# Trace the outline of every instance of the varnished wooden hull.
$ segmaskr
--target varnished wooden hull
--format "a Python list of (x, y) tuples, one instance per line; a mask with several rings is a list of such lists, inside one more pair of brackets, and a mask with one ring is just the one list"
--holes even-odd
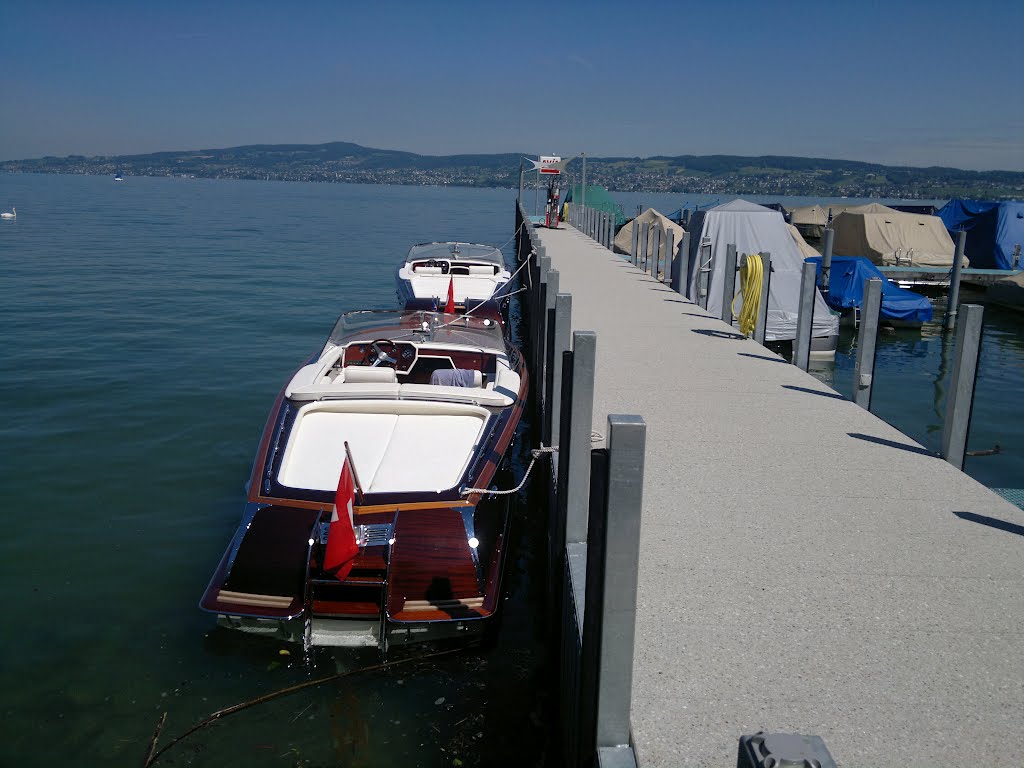
[(367, 539), (343, 582), (321, 571), (324, 544), (322, 530), (330, 518), (334, 494), (288, 489), (275, 480), (281, 452), (297, 409), (280, 393), (272, 409), (254, 461), (243, 518), (200, 603), (200, 608), (218, 615), (227, 625), (297, 639), (308, 636), (330, 638), (332, 626), (352, 628), (354, 640), (323, 641), (328, 644), (394, 644), (475, 635), (498, 610), (509, 513), (508, 496), (460, 495), (460, 488), (488, 488), (504, 460), (525, 405), (529, 379), (518, 354), (513, 355), (521, 387), (512, 406), (493, 410), (482, 441), (457, 487), (441, 492), (367, 494), (354, 509), (355, 526), (386, 538)]

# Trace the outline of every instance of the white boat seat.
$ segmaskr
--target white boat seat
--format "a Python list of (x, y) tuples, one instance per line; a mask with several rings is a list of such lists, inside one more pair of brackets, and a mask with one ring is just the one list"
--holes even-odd
[(468, 274), (471, 276), (493, 276), (497, 271), (497, 267), (487, 266), (470, 265), (468, 268)]
[(442, 269), (443, 268), (437, 267), (419, 266), (414, 268), (414, 272), (418, 275), (439, 275), (443, 274)]
[(368, 366), (345, 366), (342, 371), (344, 384), (353, 384), (383, 383), (388, 384), (397, 383), (397, 375), (395, 369), (385, 366), (372, 367)]

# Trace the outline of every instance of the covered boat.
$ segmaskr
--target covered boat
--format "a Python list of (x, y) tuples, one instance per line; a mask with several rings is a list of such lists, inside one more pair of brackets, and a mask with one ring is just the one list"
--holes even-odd
[[(241, 522), (200, 603), (229, 626), (322, 645), (378, 646), (476, 634), (497, 611), (510, 498), (486, 493), (512, 440), (527, 395), (527, 375), (518, 350), (506, 342), (497, 317), (418, 311), (362, 311), (342, 315), (320, 352), (293, 375), (273, 405), (254, 462)], [(355, 539), (354, 554), (339, 570), (325, 562), (337, 527), (331, 516), (352, 527), (341, 532)], [(338, 499), (345, 466), (351, 469), (356, 489), (348, 517)]]
[(490, 245), (454, 242), (433, 242), (414, 245), (396, 272), (396, 281), (399, 306), (404, 307), (412, 300), (437, 300), (442, 307), (446, 304), (450, 289), (456, 305), (461, 308), (471, 308), (495, 296), (511, 277), (500, 249)]
[(955, 247), (940, 218), (933, 216), (901, 212), (876, 204), (847, 209), (834, 217), (832, 225), (835, 232), (833, 250), (834, 254), (848, 256), (865, 256), (877, 265), (912, 267), (952, 267)]
[(633, 246), (634, 227), (648, 224), (648, 253), (652, 253), (654, 245), (654, 226), (660, 226), (663, 231), (671, 231), (673, 235), (673, 242), (677, 245), (682, 242), (685, 231), (683, 227), (661, 214), (653, 208), (648, 208), (623, 226), (614, 237), (613, 245), (616, 253), (629, 254)]
[[(856, 324), (863, 299), (865, 281), (874, 278), (882, 279), (882, 294), (880, 314), (884, 322), (896, 327), (919, 327), (933, 318), (933, 308), (931, 302), (925, 297), (900, 287), (887, 279), (881, 271), (866, 258), (833, 256), (830, 271), (829, 291), (823, 296), (830, 307), (840, 312), (842, 317)], [(822, 256), (817, 256), (806, 259), (815, 264), (820, 278), (822, 268)]]
[[(709, 283), (707, 309), (717, 316), (721, 312), (726, 248), (732, 243), (740, 254), (770, 253), (772, 266), (765, 340), (769, 342), (790, 341), (796, 338), (800, 286), (804, 259), (781, 213), (743, 200), (735, 200), (705, 211), (697, 212), (691, 219), (688, 298), (697, 302), (700, 270), (710, 262), (712, 266)], [(813, 319), (811, 356), (817, 359), (833, 359), (838, 339), (838, 321), (816, 290)], [(741, 292), (741, 280), (736, 276), (734, 296)], [(737, 312), (741, 304), (741, 299), (736, 302)]]
[[(819, 239), (823, 236), (824, 229), (828, 226), (830, 216), (834, 218), (846, 210), (863, 207), (859, 205), (845, 203), (819, 203), (814, 205), (795, 207), (790, 212), (790, 223), (794, 225), (804, 238)], [(880, 209), (885, 207), (877, 205)]]
[(1024, 202), (1001, 202), (952, 199), (938, 213), (946, 229), (952, 234), (962, 230), (966, 231), (965, 254), (972, 268), (1013, 270), (1020, 269), (1024, 264), (1021, 254), (1021, 249), (1024, 242)]

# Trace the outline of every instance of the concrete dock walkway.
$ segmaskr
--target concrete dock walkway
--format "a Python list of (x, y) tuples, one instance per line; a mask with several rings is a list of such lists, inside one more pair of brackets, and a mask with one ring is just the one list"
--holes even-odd
[(559, 230), (539, 229), (542, 242), (560, 276), (560, 290), (573, 294), (573, 329), (598, 332), (594, 424), (600, 430), (609, 413), (640, 414), (648, 424), (632, 708), (633, 735), (640, 766), (736, 766), (737, 737), (762, 730), (820, 734), (840, 766), (1024, 765), (1024, 513), (897, 431), (751, 340), (736, 338), (729, 327), (563, 222)]

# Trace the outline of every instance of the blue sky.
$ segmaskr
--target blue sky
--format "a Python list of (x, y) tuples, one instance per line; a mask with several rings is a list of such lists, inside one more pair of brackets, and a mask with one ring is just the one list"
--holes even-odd
[(0, 0), (0, 160), (66, 154), (111, 154), (222, 147), (253, 143), (315, 143), (339, 140), (422, 153), (499, 152), (646, 156), (658, 154), (781, 154), (842, 158), (895, 164), (1024, 170), (1024, 2), (744, 2), (399, 2), (319, 3), (63, 2)]

